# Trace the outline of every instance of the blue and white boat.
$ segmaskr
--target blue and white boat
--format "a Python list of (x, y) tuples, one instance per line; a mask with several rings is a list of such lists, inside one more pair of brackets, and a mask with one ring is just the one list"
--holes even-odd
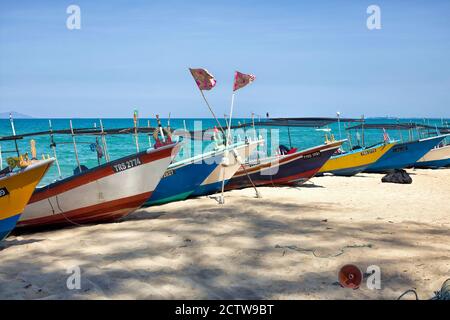
[(223, 181), (224, 181), (225, 186), (228, 182), (240, 168), (242, 163), (255, 151), (258, 145), (262, 143), (262, 139), (253, 141), (242, 142), (230, 145), (226, 150), (224, 154), (225, 156), (223, 161), (211, 173), (196, 189), (191, 195), (193, 197), (213, 194), (221, 191)]
[(450, 144), (443, 144), (436, 147), (431, 150), (415, 163), (414, 168), (439, 168), (450, 167)]
[(224, 148), (215, 150), (196, 156), (173, 163), (168, 167), (149, 200), (143, 206), (148, 206), (162, 204), (170, 202), (183, 200), (189, 197), (198, 187), (219, 165), (222, 161), (225, 149)]
[(364, 171), (367, 172), (376, 173), (390, 171), (396, 169), (400, 169), (414, 166), (414, 164), (444, 139), (445, 139), (446, 135), (437, 136), (408, 142), (400, 142), (395, 145), (376, 162)]

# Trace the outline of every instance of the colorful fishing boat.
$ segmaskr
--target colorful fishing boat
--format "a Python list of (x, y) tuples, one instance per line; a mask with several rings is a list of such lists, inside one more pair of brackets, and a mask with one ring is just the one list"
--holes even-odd
[(35, 188), (47, 171), (55, 159), (47, 159), (49, 160), (33, 161), (25, 167), (17, 171), (0, 174), (0, 241), (5, 238), (14, 229), (19, 218), (30, 198)]
[(227, 190), (243, 188), (252, 186), (252, 181), (255, 186), (264, 185), (296, 185), (301, 184), (313, 177), (338, 149), (345, 140), (341, 140), (328, 143), (304, 150), (298, 152), (295, 148), (287, 151), (287, 154), (279, 155), (258, 160), (253, 164), (246, 164), (231, 178), (226, 187)]
[(170, 202), (183, 200), (189, 197), (195, 190), (212, 172), (220, 163), (223, 157), (224, 151), (223, 149), (213, 151), (173, 163), (169, 166), (164, 175), (149, 199), (145, 202), (144, 206), (148, 206), (162, 204)]
[(81, 172), (73, 176), (60, 180), (38, 189), (33, 194), (18, 223), (18, 227), (32, 227), (54, 225), (75, 225), (113, 221), (126, 216), (142, 206), (150, 197), (170, 163), (177, 153), (179, 148), (179, 144), (171, 144), (155, 149), (151, 149), (121, 158)]
[(438, 146), (434, 148), (417, 161), (414, 165), (415, 168), (437, 168), (450, 167), (450, 145), (441, 145), (443, 146)]
[(223, 183), (225, 186), (240, 168), (242, 163), (255, 151), (258, 145), (262, 143), (262, 140), (251, 141), (249, 140), (246, 142), (242, 142), (230, 145), (225, 149), (223, 160), (212, 172), (195, 190), (191, 195), (193, 197), (213, 194), (221, 191)]
[(318, 174), (329, 173), (340, 176), (352, 176), (362, 172), (377, 161), (396, 144), (394, 143), (381, 143), (370, 147), (361, 148), (333, 155), (324, 165), (319, 171)]
[(376, 162), (363, 171), (365, 172), (376, 173), (391, 171), (392, 170), (405, 168), (414, 166), (415, 163), (443, 140), (446, 136), (443, 135), (439, 136), (416, 140), (417, 141), (401, 142), (396, 144)]

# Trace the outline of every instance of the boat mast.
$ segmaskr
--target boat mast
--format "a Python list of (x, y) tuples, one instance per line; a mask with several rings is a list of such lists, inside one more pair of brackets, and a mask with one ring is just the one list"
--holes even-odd
[(71, 135), (72, 137), (74, 149), (76, 160), (79, 169), (79, 173), (81, 173), (81, 167), (79, 159), (78, 154), (76, 143), (75, 136), (73, 128), (72, 120), (69, 121), (70, 125)]
[[(14, 136), (16, 136), (16, 133), (14, 123), (12, 116), (12, 113), (9, 114), (10, 123), (13, 135)], [(16, 139), (14, 140), (16, 152), (18, 157), (20, 157), (20, 154), (17, 141)]]
[[(148, 137), (149, 147), (152, 147), (151, 138), (150, 136), (152, 135), (149, 133), (148, 132)], [(148, 120), (147, 123), (147, 127), (150, 128), (151, 128), (150, 124), (150, 120)]]
[(348, 144), (349, 142), (350, 150), (354, 149), (353, 148), (352, 141), (352, 135), (350, 131), (351, 130), (348, 130), (346, 129), (347, 125), (348, 124), (344, 123), (344, 127), (347, 132)]
[(361, 116), (362, 124), (362, 147), (365, 147), (365, 140), (364, 129), (364, 125), (365, 121), (364, 114)]
[(157, 122), (159, 130), (160, 133), (163, 141), (164, 142), (166, 141), (165, 138), (163, 130), (159, 116), (160, 115), (155, 115), (156, 117)]
[(138, 116), (138, 112), (139, 111), (135, 110), (133, 116), (134, 128), (134, 132), (136, 147), (137, 153), (139, 153), (139, 148), (138, 135), (137, 128)]
[(49, 121), (50, 139), (51, 143), (50, 144), (51, 149), (52, 149), (55, 160), (56, 165), (57, 167), (58, 173), (60, 180), (62, 177), (62, 175), (59, 162), (57, 157), (56, 148), (56, 143), (54, 142), (54, 138), (52, 124), (51, 120), (49, 118), (48, 123)]
[(342, 140), (341, 129), (340, 117), (340, 113), (339, 111), (337, 112), (336, 113), (338, 121), (339, 136), (339, 140)]
[(110, 160), (108, 148), (107, 149), (106, 135), (104, 131), (104, 127), (102, 121), (102, 119), (99, 120), (100, 124), (102, 137), (102, 141), (103, 147), (105, 151), (105, 158), (108, 163)]
[(169, 114), (167, 124), (168, 131), (170, 132), (170, 126), (171, 112), (169, 112)]

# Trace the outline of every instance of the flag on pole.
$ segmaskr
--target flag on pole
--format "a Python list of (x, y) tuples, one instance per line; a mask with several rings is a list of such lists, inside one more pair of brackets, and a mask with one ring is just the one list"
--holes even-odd
[(200, 68), (196, 69), (193, 69), (189, 68), (190, 71), (200, 90), (210, 90), (216, 85), (216, 81), (214, 77), (205, 69)]
[(255, 80), (255, 76), (251, 74), (244, 74), (238, 71), (236, 71), (235, 75), (233, 91), (235, 91), (251, 83)]

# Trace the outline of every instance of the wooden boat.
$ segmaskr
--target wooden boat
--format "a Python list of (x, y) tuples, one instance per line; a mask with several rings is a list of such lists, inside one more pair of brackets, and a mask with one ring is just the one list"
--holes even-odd
[(47, 171), (55, 159), (47, 159), (49, 160), (33, 161), (30, 164), (16, 172), (12, 172), (0, 175), (0, 241), (6, 237), (15, 227), (18, 220), (29, 200), (35, 188)]
[(406, 142), (397, 143), (376, 162), (363, 171), (365, 172), (380, 173), (414, 166), (415, 163), (443, 140), (447, 136), (438, 136)]
[(435, 147), (431, 150), (421, 158), (414, 164), (414, 167), (419, 168), (435, 168), (450, 167), (450, 145), (443, 145)]
[(224, 153), (224, 149), (213, 151), (173, 163), (167, 169), (164, 175), (149, 199), (145, 202), (144, 206), (148, 206), (162, 204), (170, 202), (183, 200), (189, 197), (195, 190), (211, 173), (220, 163)]
[(381, 143), (370, 147), (360, 148), (339, 154), (333, 155), (324, 165), (319, 171), (318, 174), (329, 173), (341, 176), (352, 176), (362, 172), (377, 161), (396, 144), (394, 143)]
[(255, 186), (264, 185), (288, 185), (301, 184), (305, 182), (315, 175), (319, 170), (330, 158), (342, 144), (346, 140), (340, 140), (300, 151), (296, 151), (296, 149), (291, 149), (291, 153), (271, 157), (260, 160), (255, 164), (246, 164), (231, 178), (226, 187), (227, 190), (243, 188), (248, 187), (252, 185), (247, 176), (248, 173)]
[[(413, 167), (415, 163), (436, 146), (440, 144), (449, 134), (437, 135), (432, 137), (422, 138), (420, 132), (425, 130), (430, 131), (431, 129), (444, 132), (445, 128), (432, 127), (428, 125), (424, 125), (415, 123), (371, 123), (369, 124), (363, 123), (352, 127), (346, 128), (346, 130), (361, 130), (364, 144), (364, 130), (369, 130), (373, 129), (378, 130), (383, 130), (385, 138), (389, 138), (386, 130), (396, 130), (401, 134), (402, 131), (408, 131), (409, 141), (398, 142), (377, 161), (364, 170), (364, 172), (381, 173), (392, 171), (392, 170)], [(419, 139), (414, 139), (414, 134), (416, 131), (419, 135)]]
[(222, 188), (223, 182), (226, 186), (241, 166), (241, 165), (256, 149), (258, 145), (262, 143), (262, 140), (257, 140), (255, 141), (248, 141), (244, 143), (239, 143), (228, 146), (224, 153), (223, 161), (212, 172), (195, 190), (191, 195), (193, 197), (213, 194), (219, 192)]
[(53, 225), (76, 225), (112, 221), (122, 218), (139, 208), (150, 197), (170, 163), (179, 150), (179, 144), (171, 144), (155, 149), (150, 149), (109, 162), (40, 188), (36, 189), (22, 215), (18, 223), (18, 227), (31, 227)]

